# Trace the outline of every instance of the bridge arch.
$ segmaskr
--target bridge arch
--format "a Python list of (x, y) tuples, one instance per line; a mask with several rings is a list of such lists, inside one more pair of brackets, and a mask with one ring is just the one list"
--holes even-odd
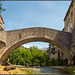
[(46, 37), (31, 37), (33, 38), (29, 37), (31, 38), (26, 38), (25, 40), (25, 38), (18, 41), (12, 44), (12, 46), (10, 46), (10, 47), (6, 49), (6, 51), (2, 56), (0, 60), (0, 64), (1, 62), (2, 64), (6, 61), (7, 57), (11, 54), (10, 53), (20, 46), (27, 43), (32, 42), (36, 42), (34, 41), (38, 42), (36, 41), (41, 42), (45, 42), (53, 44), (59, 47), (60, 49), (61, 47), (61, 50), (64, 54), (65, 56), (68, 60), (68, 64), (73, 64), (73, 61), (71, 56), (67, 50), (61, 45), (55, 41), (50, 39)]
[(5, 42), (0, 40), (0, 58), (3, 51), (4, 50), (6, 49), (6, 43)]

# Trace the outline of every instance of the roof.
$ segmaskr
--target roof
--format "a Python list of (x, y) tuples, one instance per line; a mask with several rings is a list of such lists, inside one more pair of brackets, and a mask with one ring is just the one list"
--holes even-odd
[(70, 9), (70, 8), (72, 5), (74, 1), (72, 1), (69, 7), (65, 17), (64, 20), (64, 22), (66, 18)]
[(3, 25), (4, 23), (3, 19), (0, 13), (1, 20), (3, 21)]

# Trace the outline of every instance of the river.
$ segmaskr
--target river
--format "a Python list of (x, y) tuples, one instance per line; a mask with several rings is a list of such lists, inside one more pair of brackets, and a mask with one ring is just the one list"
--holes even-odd
[[(57, 70), (59, 69), (55, 69), (51, 67), (46, 67), (48, 66), (44, 67), (28, 67), (34, 69), (32, 70), (34, 73), (35, 74), (44, 74), (47, 75), (45, 74), (54, 75), (61, 75), (61, 73)], [(27, 68), (25, 66), (17, 65), (14, 66), (21, 68)], [(58, 68), (59, 68), (59, 67), (58, 66)], [(63, 75), (63, 74), (62, 73), (62, 75)]]
[(51, 74), (54, 75), (52, 74), (58, 75), (62, 74), (57, 70), (50, 67), (35, 67), (33, 70), (34, 73), (37, 74)]

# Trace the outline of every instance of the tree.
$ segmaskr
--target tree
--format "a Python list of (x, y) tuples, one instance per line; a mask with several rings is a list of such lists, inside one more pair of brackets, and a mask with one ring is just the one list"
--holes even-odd
[(3, 8), (2, 7), (2, 2), (0, 0), (0, 13), (3, 11), (7, 10)]
[(22, 47), (18, 47), (20, 48), (15, 49), (10, 55), (9, 57), (10, 61), (12, 64), (21, 65), (27, 65), (27, 63), (30, 64), (31, 63), (31, 59), (32, 57), (30, 52), (26, 49)]
[(27, 65), (25, 66), (30, 65), (37, 65), (35, 66), (40, 65), (41, 67), (43, 63), (46, 63), (48, 55), (47, 57), (46, 52), (41, 51), (43, 50), (38, 49), (38, 47), (34, 46), (32, 47), (28, 48), (30, 49), (23, 48), (25, 47), (20, 47), (16, 49), (10, 54), (9, 59), (11, 63), (11, 64), (22, 65)]
[(35, 65), (40, 65), (40, 66), (45, 62), (46, 62), (47, 57), (46, 53), (42, 52), (43, 51), (37, 48), (39, 47), (32, 46), (34, 47), (30, 47), (29, 49), (32, 55), (33, 59), (32, 60), (32, 64)]

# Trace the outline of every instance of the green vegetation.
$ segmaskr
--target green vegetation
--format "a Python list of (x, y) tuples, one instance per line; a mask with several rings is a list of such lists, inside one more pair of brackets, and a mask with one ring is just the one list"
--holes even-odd
[[(52, 65), (56, 66), (59, 65), (60, 66), (67, 65), (67, 60), (65, 59), (63, 60), (59, 59), (61, 60), (55, 59), (57, 60), (52, 59), (52, 60), (48, 62), (51, 64), (48, 64), (52, 66)], [(60, 62), (59, 63), (59, 61), (60, 61)]]
[(1, 65), (0, 68), (2, 68)]
[(63, 69), (60, 69), (60, 72), (64, 74), (75, 74), (75, 68), (72, 67), (70, 68), (71, 67), (67, 67)]
[(10, 74), (8, 75), (11, 75), (11, 72), (7, 72)]
[(20, 68), (18, 69), (24, 72), (24, 74), (35, 74), (31, 72), (33, 71), (26, 69), (22, 69)]
[(22, 37), (22, 34), (20, 32), (19, 34), (19, 39), (23, 38)]
[(19, 73), (16, 71), (12, 73), (15, 74), (15, 75)]
[[(22, 47), (20, 47), (16, 49), (10, 54), (9, 59), (10, 63), (12, 64), (19, 65), (23, 65), (28, 67), (31, 66), (49, 66), (56, 65), (54, 66), (58, 65), (62, 66), (63, 65), (67, 65), (67, 60), (66, 59), (64, 60), (61, 59), (59, 51), (58, 54), (58, 58), (56, 59), (49, 60), (51, 59), (49, 58), (47, 52), (49, 51), (43, 51), (34, 46), (29, 48), (30, 49), (25, 48), (21, 46)], [(59, 63), (59, 61), (60, 61), (60, 62)]]
[(3, 13), (1, 12), (7, 10), (3, 8), (2, 7), (2, 1), (0, 1), (0, 13)]
[[(16, 71), (14, 71), (13, 74), (17, 75), (19, 73)], [(11, 72), (7, 72), (10, 74), (8, 75), (12, 75)]]
[(34, 66), (32, 65), (39, 66), (46, 65), (46, 62), (48, 58), (48, 56), (46, 52), (44, 52), (36, 47), (35, 46), (31, 47), (28, 49), (25, 48), (21, 46), (21, 47), (18, 48), (11, 53), (9, 57), (9, 60), (11, 64), (19, 65), (30, 66)]

